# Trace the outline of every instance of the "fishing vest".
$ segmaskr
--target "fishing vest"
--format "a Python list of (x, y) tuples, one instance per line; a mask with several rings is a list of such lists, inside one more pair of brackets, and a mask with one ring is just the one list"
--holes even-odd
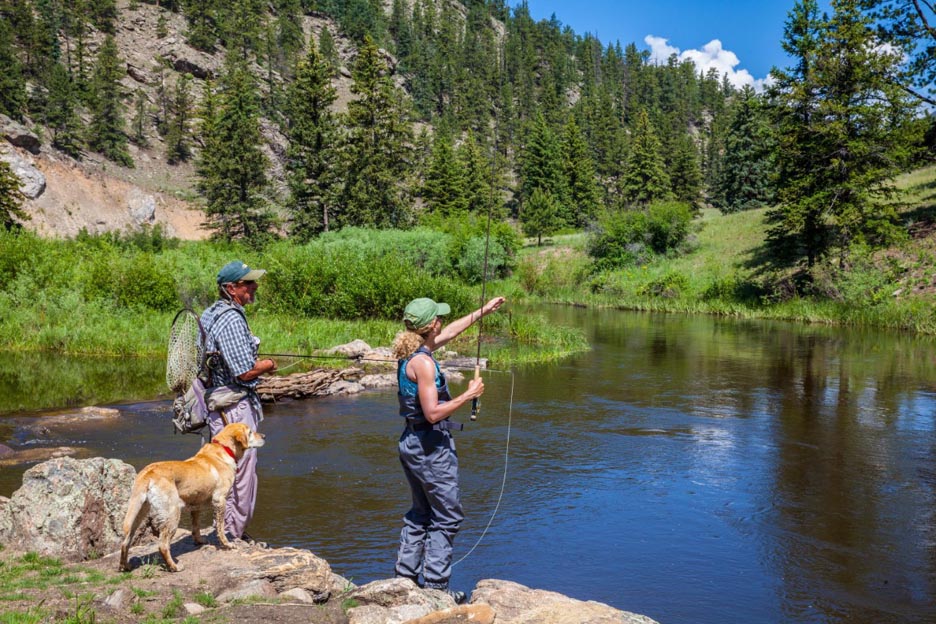
[(406, 372), (406, 367), (409, 361), (416, 355), (421, 353), (427, 355), (432, 359), (435, 366), (435, 385), (438, 393), (439, 403), (450, 401), (451, 397), (444, 374), (428, 347), (422, 346), (409, 356), (398, 361), (398, 396), (400, 416), (404, 417), (409, 425), (418, 430), (429, 428), (448, 429), (457, 427), (450, 427), (448, 421), (442, 421), (434, 426), (426, 420), (419, 402), (418, 391), (418, 384), (407, 377)]

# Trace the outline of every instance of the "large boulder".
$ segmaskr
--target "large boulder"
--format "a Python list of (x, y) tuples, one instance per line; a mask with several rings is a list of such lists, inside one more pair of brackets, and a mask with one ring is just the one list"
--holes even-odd
[(127, 202), (128, 210), (132, 223), (137, 226), (150, 225), (155, 222), (156, 205), (156, 201), (153, 195), (147, 194), (134, 187), (128, 192)]
[(13, 145), (23, 148), (34, 154), (39, 154), (41, 143), (37, 135), (21, 124), (4, 115), (0, 115), (0, 135)]
[(657, 624), (654, 620), (642, 615), (621, 611), (605, 604), (593, 601), (581, 601), (550, 591), (532, 589), (511, 581), (488, 579), (479, 581), (471, 596), (471, 604), (484, 603), (490, 605), (496, 613), (496, 623), (504, 624)]
[(375, 581), (360, 587), (346, 594), (345, 601), (356, 606), (347, 610), (349, 624), (398, 624), (423, 617), (434, 612), (455, 607), (455, 601), (445, 593), (437, 590), (422, 589), (410, 580), (402, 578)]
[(0, 542), (70, 561), (80, 561), (99, 556), (117, 549), (122, 538), (121, 527), (136, 471), (132, 466), (116, 459), (93, 458), (84, 460), (62, 457), (39, 464), (24, 472), (22, 487), (15, 491), (10, 499), (0, 500)]
[(46, 189), (46, 179), (42, 172), (37, 169), (28, 157), (23, 157), (15, 150), (11, 148), (0, 149), (0, 158), (9, 164), (12, 171), (20, 181), (20, 191), (29, 199), (37, 199)]
[(299, 587), (310, 593), (315, 602), (325, 602), (333, 592), (344, 590), (334, 586), (334, 576), (327, 561), (306, 550), (287, 547), (255, 550), (246, 554), (247, 561), (260, 570), (254, 577), (268, 580), (279, 593)]

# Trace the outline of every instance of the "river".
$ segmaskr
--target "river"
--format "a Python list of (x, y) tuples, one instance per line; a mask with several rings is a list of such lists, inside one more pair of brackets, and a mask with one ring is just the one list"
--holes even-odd
[[(466, 521), (456, 543), (455, 587), (469, 589), (481, 578), (501, 578), (648, 615), (665, 624), (744, 622), (936, 622), (936, 396), (931, 385), (932, 341), (904, 334), (695, 316), (644, 314), (559, 307), (545, 309), (555, 322), (583, 327), (594, 349), (554, 364), (486, 374), (480, 417), (457, 435)], [(263, 428), (268, 444), (260, 450), (260, 495), (251, 533), (272, 545), (307, 547), (330, 562), (336, 572), (359, 584), (391, 576), (400, 521), (409, 495), (394, 451), (401, 431), (391, 390), (267, 406)], [(80, 446), (85, 453), (122, 458), (138, 468), (154, 460), (188, 457), (198, 448), (197, 436), (171, 436), (166, 400), (129, 403), (116, 397), (150, 397), (159, 385), (159, 363), (128, 361), (90, 366), (95, 379), (111, 379), (116, 367), (135, 380), (81, 396), (118, 402), (120, 419), (49, 424), (50, 436), (37, 442), (33, 435), (37, 412), (29, 398), (44, 391), (20, 387), (37, 376), (1, 372), (9, 390), (2, 430), (12, 446), (55, 443)], [(0, 494), (10, 495), (21, 478), (23, 467), (0, 469)]]

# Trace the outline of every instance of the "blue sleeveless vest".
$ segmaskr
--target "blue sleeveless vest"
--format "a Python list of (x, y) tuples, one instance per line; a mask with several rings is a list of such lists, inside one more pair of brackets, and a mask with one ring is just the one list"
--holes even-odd
[(423, 424), (427, 423), (419, 403), (418, 390), (418, 384), (407, 377), (406, 372), (406, 366), (412, 357), (421, 353), (428, 355), (432, 359), (436, 369), (435, 382), (440, 403), (449, 401), (451, 397), (445, 377), (441, 370), (439, 365), (428, 348), (423, 346), (408, 357), (398, 360), (398, 388), (399, 414), (413, 424)]

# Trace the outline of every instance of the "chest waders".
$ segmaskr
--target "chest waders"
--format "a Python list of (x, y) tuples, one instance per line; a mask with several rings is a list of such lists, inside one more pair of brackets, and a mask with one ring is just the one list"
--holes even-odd
[(405, 419), (405, 428), (399, 440), (399, 458), (412, 493), (412, 508), (405, 514), (395, 571), (397, 576), (409, 578), (417, 583), (420, 572), (427, 588), (447, 589), (452, 565), (453, 541), (464, 518), (459, 494), (457, 453), (450, 431), (463, 429), (463, 425), (447, 420), (432, 424), (426, 420), (419, 403), (418, 385), (406, 376), (406, 366), (415, 355), (424, 354), (432, 358), (436, 369), (435, 381), (440, 403), (451, 400), (445, 377), (428, 348), (422, 347), (412, 355), (398, 362), (398, 396), (401, 416)]

